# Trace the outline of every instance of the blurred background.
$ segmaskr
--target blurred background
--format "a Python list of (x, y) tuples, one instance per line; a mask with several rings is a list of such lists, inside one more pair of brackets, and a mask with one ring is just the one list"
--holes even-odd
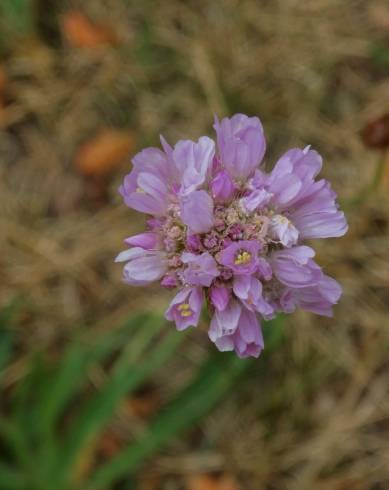
[[(389, 488), (389, 404), (388, 387), (389, 263), (387, 259), (389, 228), (389, 9), (386, 0), (212, 0), (78, 0), (0, 0), (0, 489), (47, 490), (285, 490), (384, 490)], [(300, 312), (264, 325), (267, 347), (260, 360), (237, 361), (233, 356), (217, 353), (207, 339), (205, 324), (180, 335), (162, 319), (170, 294), (158, 288), (135, 289), (121, 283), (121, 267), (112, 263), (126, 237), (143, 229), (143, 218), (123, 205), (116, 189), (131, 166), (131, 156), (147, 144), (157, 146), (160, 132), (171, 142), (212, 133), (213, 112), (223, 117), (237, 112), (261, 117), (268, 140), (267, 166), (289, 147), (311, 145), (324, 156), (323, 176), (330, 179), (339, 195), (351, 228), (344, 238), (314, 242), (320, 264), (344, 286), (344, 294), (332, 320)]]

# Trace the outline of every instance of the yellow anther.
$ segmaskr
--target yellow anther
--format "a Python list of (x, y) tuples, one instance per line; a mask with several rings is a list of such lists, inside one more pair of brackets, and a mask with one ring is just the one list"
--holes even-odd
[(187, 317), (192, 315), (192, 311), (188, 303), (183, 303), (179, 305), (178, 306), (177, 308), (180, 313), (182, 317)]
[(180, 313), (182, 317), (188, 317), (192, 315), (192, 311), (188, 311), (184, 310), (186, 311), (181, 311), (181, 313)]
[(188, 303), (180, 303), (182, 304), (178, 305), (177, 309), (180, 311), (186, 310), (190, 309), (190, 307)]
[(251, 260), (251, 255), (249, 252), (245, 251), (242, 251), (237, 254), (235, 259), (234, 261), (235, 265), (244, 265), (250, 262)]
[(144, 195), (145, 192), (142, 188), (138, 187), (136, 189), (136, 193), (143, 193)]

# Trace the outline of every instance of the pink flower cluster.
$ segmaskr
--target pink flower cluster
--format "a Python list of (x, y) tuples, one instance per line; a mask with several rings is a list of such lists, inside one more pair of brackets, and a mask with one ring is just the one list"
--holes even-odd
[(125, 178), (120, 191), (127, 206), (148, 215), (146, 232), (127, 238), (124, 242), (131, 247), (117, 256), (117, 261), (124, 262), (124, 281), (132, 285), (145, 285), (158, 280), (164, 288), (179, 288), (166, 313), (166, 318), (175, 322), (178, 331), (198, 324), (202, 306), (206, 303), (212, 315), (208, 336), (220, 351), (234, 350), (239, 357), (259, 356), (264, 346), (259, 319), (271, 319), (279, 312), (291, 313), (297, 307), (325, 316), (332, 316), (332, 307), (341, 296), (341, 288), (335, 280), (326, 275), (313, 259), (315, 251), (304, 243), (304, 239), (338, 237), (347, 232), (347, 223), (336, 202), (336, 195), (326, 180), (315, 180), (323, 165), (320, 155), (310, 148), (289, 150), (279, 159), (271, 172), (267, 174), (261, 165), (266, 146), (262, 125), (258, 118), (237, 114), (230, 118), (215, 120), (216, 142), (204, 135), (197, 142), (181, 140), (173, 148), (161, 137), (162, 149), (148, 148), (133, 157), (133, 169)]

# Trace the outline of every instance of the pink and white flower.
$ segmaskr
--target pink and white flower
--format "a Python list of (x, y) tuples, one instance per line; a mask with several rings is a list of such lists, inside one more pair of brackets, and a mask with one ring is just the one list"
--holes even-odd
[(123, 271), (124, 281), (132, 285), (146, 285), (159, 279), (163, 287), (179, 289), (166, 312), (166, 318), (175, 322), (179, 330), (198, 324), (202, 307), (206, 302), (212, 314), (209, 337), (221, 351), (234, 350), (239, 357), (258, 356), (264, 348), (260, 319), (271, 319), (279, 312), (290, 313), (298, 307), (320, 315), (332, 316), (332, 307), (341, 297), (341, 287), (336, 281), (326, 275), (314, 260), (314, 250), (304, 244), (304, 239), (338, 237), (347, 232), (347, 222), (336, 201), (336, 194), (325, 179), (315, 180), (323, 165), (320, 155), (309, 147), (289, 150), (277, 162), (271, 172), (267, 173), (262, 166), (266, 145), (262, 124), (258, 118), (237, 114), (230, 118), (215, 120), (216, 142), (205, 136), (196, 141), (181, 140), (172, 148), (161, 136), (162, 150), (150, 147), (134, 156), (132, 170), (119, 190), (127, 206), (149, 215), (146, 231), (124, 240), (131, 248), (118, 255), (117, 261), (126, 262)]

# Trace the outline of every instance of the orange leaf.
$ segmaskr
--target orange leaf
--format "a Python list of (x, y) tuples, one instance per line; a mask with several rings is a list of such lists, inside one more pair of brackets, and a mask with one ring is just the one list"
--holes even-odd
[(239, 490), (239, 487), (235, 479), (231, 476), (226, 475), (218, 476), (214, 476), (207, 474), (203, 474), (201, 475), (195, 475), (188, 478), (187, 485), (187, 490)]
[(117, 41), (116, 35), (112, 29), (105, 25), (99, 24), (95, 24), (81, 12), (73, 10), (65, 14), (62, 19), (62, 31), (70, 46), (78, 48), (91, 48), (102, 45), (109, 44), (115, 44)]
[(134, 138), (131, 132), (123, 130), (104, 129), (93, 138), (84, 143), (79, 149), (76, 154), (74, 163), (77, 169), (84, 175), (101, 176), (108, 174), (124, 162), (132, 151), (134, 147)]

